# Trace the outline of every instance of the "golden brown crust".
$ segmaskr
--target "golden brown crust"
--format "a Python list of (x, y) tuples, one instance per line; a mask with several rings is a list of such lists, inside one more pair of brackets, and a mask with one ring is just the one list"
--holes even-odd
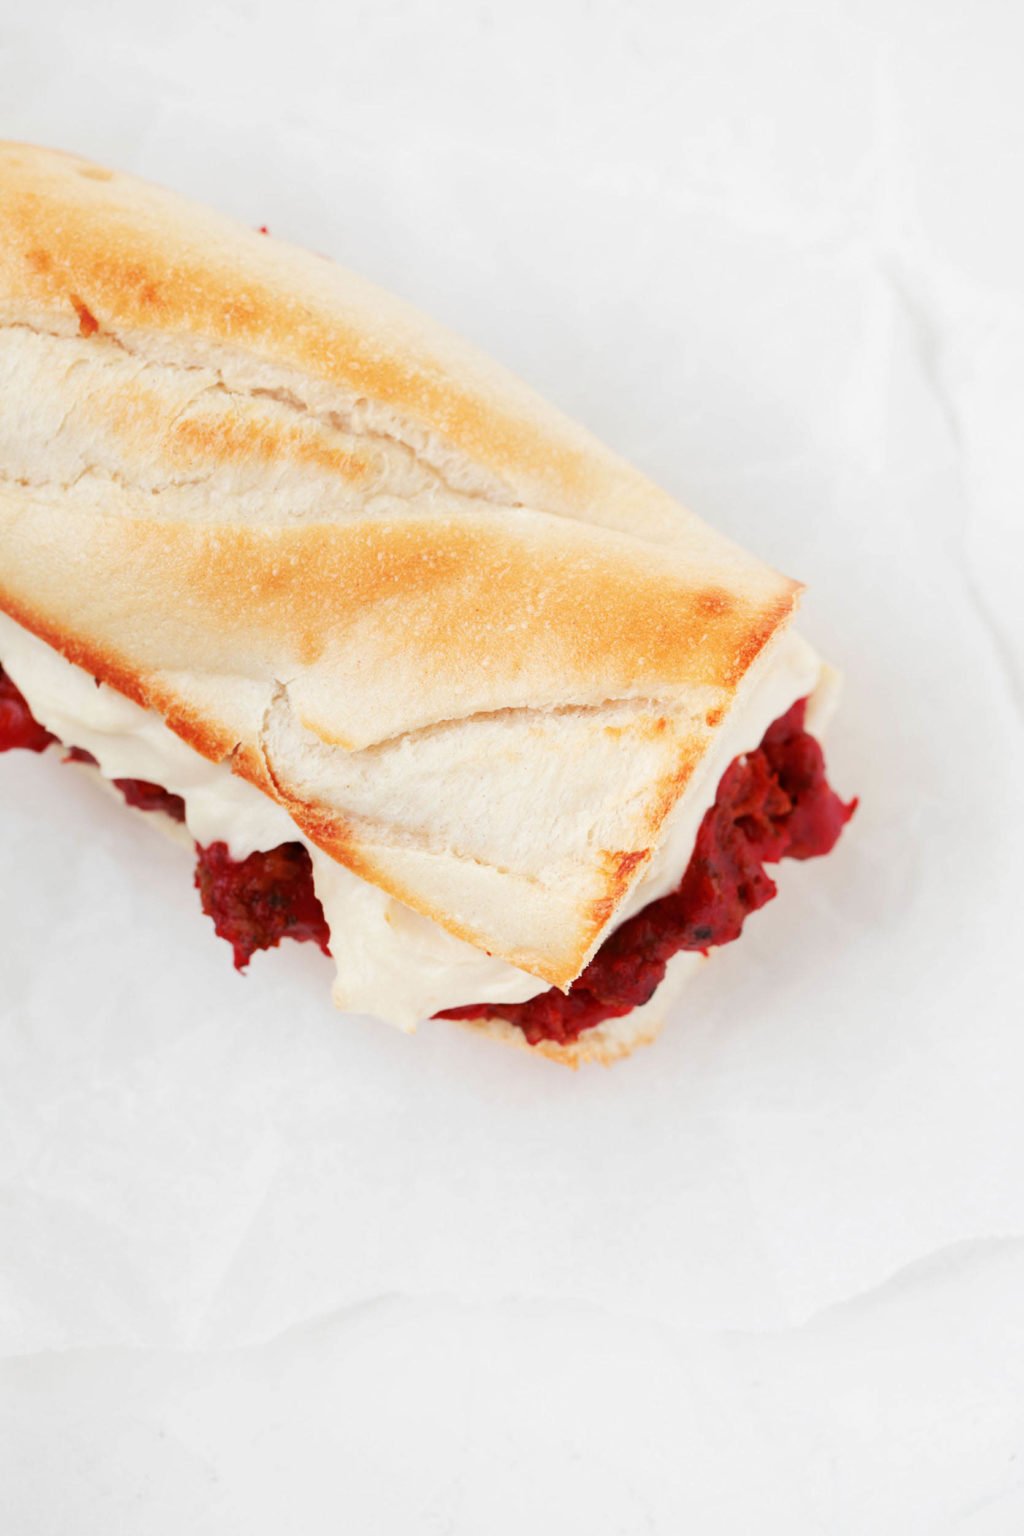
[[(545, 431), (529, 394), (504, 374), (499, 382), (520, 410), (497, 407), (489, 389), (491, 366), (479, 373), (472, 352), (359, 279), (337, 284), (338, 269), (311, 253), (295, 250), (157, 188), (75, 157), (23, 144), (0, 144), (0, 210), (4, 231), (0, 261), (0, 284), (5, 298), (52, 311), (70, 306), (77, 319), (88, 313), (88, 332), (153, 331), (221, 338), (239, 348), (346, 387), (436, 425), (459, 449), (499, 471), (510, 466), (557, 483), (568, 497), (586, 495), (593, 485), (592, 444), (567, 442), (563, 433)], [(438, 367), (438, 351), (451, 352), (455, 367)], [(376, 311), (382, 323), (367, 328), (366, 312)]]
[[(261, 665), (267, 677), (316, 668), (325, 674), (301, 711), (302, 724), (322, 741), (354, 751), (428, 725), (496, 709), (599, 704), (608, 699), (661, 698), (701, 688), (725, 698), (793, 607), (792, 586), (761, 605), (738, 598), (710, 629), (700, 589), (684, 570), (668, 568), (661, 552), (614, 535), (522, 512), (498, 525), (491, 516), (471, 512), (452, 522), (417, 517), (381, 518), (362, 524), (265, 528), (177, 523), (100, 515), (79, 518), (75, 544), (43, 550), (51, 532), (40, 508), (0, 579), (0, 603), (23, 623), (31, 609), (15, 584), (27, 566), (31, 582), (70, 599), (68, 618), (75, 626), (62, 636), (51, 620), (42, 638), (136, 699), (150, 699), (154, 675), (170, 670), (199, 672), (213, 652), (223, 670), (244, 674)], [(169, 642), (165, 627), (132, 626), (132, 609), (163, 605), (168, 585), (188, 596), (188, 625)], [(400, 605), (401, 651), (395, 653), (393, 612)], [(45, 619), (41, 614), (26, 625), (41, 634)]]
[(203, 756), (222, 759), (287, 807), (304, 833), (343, 863), (458, 935), (558, 985), (569, 984), (641, 874), (664, 826), (755, 662), (792, 614), (799, 588), (736, 549), (488, 360), (401, 304), (323, 259), (267, 239), (163, 191), (72, 157), (10, 143), (0, 146), (0, 424), (0, 607), (71, 660), (161, 716)]
[(84, 308), (90, 336), (175, 336), (199, 349), (212, 338), (219, 344), (388, 406), (443, 438), (476, 464), (485, 465), (521, 502), (669, 543), (685, 530), (730, 551), (751, 569), (744, 556), (575, 423), (555, 410), (508, 372), (394, 297), (317, 255), (263, 236), (185, 198), (69, 154), (19, 143), (0, 143), (0, 318), (44, 317), (77, 331)]
[[(290, 251), (291, 262), (282, 264), (280, 244), (127, 176), (104, 170), (76, 157), (25, 145), (1, 144), (0, 201), (5, 229), (3, 285), (9, 298), (37, 302), (50, 309), (69, 303), (78, 316), (87, 305), (92, 331), (154, 330), (229, 337), (237, 347), (288, 361), (300, 369), (440, 423), (449, 439), (467, 452), (495, 463), (536, 464), (557, 475), (569, 489), (585, 487), (589, 468), (582, 456), (555, 440), (544, 441), (533, 425), (495, 411), (487, 400), (438, 369), (429, 347), (417, 346), (417, 323), (397, 327), (393, 344), (364, 329), (358, 308), (349, 323), (331, 290), (330, 267), (311, 253)], [(371, 292), (393, 320), (401, 308)], [(301, 263), (306, 290), (296, 290), (294, 264)]]
[(632, 1054), (639, 1047), (653, 1043), (658, 1036), (690, 976), (704, 965), (707, 957), (693, 952), (680, 952), (671, 959), (661, 985), (650, 1000), (623, 1017), (608, 1020), (583, 1032), (574, 1040), (565, 1044), (545, 1039), (532, 1046), (519, 1028), (503, 1019), (483, 1013), (479, 1017), (452, 1021), (466, 1026), (478, 1034), (575, 1070), (584, 1065), (610, 1066)]

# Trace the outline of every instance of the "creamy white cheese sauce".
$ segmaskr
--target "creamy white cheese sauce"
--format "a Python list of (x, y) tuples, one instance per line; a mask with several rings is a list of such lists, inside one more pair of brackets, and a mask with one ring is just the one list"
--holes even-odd
[[(304, 843), (312, 858), (315, 889), (325, 911), (337, 973), (332, 998), (344, 1010), (371, 1014), (407, 1030), (441, 1009), (479, 1002), (521, 1002), (547, 989), (539, 979), (471, 946), (344, 868), (307, 841), (284, 810), (224, 764), (210, 763), (169, 730), (157, 713), (143, 708), (101, 683), (0, 613), (0, 662), (23, 694), (34, 716), (63, 742), (89, 750), (105, 778), (138, 778), (157, 783), (184, 799), (188, 832), (201, 845), (223, 840), (236, 860), (291, 840)], [(812, 695), (808, 723), (820, 731), (834, 695), (834, 676), (803, 639), (791, 631), (784, 634), (752, 670), (697, 775), (666, 824), (661, 842), (644, 874), (616, 916), (616, 925), (676, 886), (689, 860), (701, 819), (714, 800), (718, 782), (732, 759), (757, 747), (767, 727), (801, 697)]]

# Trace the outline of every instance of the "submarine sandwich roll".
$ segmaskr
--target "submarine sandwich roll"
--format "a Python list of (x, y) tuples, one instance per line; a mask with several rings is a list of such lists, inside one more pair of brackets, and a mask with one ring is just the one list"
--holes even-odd
[(834, 698), (834, 676), (792, 626), (801, 588), (724, 539), (500, 368), (405, 305), (322, 258), (266, 237), (161, 189), (58, 152), (7, 143), (0, 155), (0, 745), (63, 752), (190, 845), (200, 900), (240, 965), (285, 937), (314, 941), (334, 958), (336, 1004), (408, 1027), (441, 1013), (569, 1062), (614, 1059), (654, 1032), (685, 975), (775, 893), (766, 864), (828, 853), (852, 810), (828, 786), (818, 738)]

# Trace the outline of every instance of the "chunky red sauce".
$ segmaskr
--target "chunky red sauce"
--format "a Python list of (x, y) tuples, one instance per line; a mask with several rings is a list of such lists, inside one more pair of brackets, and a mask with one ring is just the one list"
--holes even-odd
[[(315, 894), (310, 857), (303, 845), (294, 843), (235, 862), (223, 842), (204, 848), (196, 844), (197, 860), (195, 879), (204, 911), (212, 918), (217, 933), (232, 945), (235, 966), (244, 969), (256, 950), (275, 947), (283, 937), (316, 942), (327, 953), (329, 934), (320, 903)], [(0, 752), (18, 747), (40, 752), (58, 740), (35, 720), (24, 697), (0, 666)], [(184, 799), (151, 782), (124, 778), (112, 780), (128, 804), (144, 812), (160, 811), (179, 822), (185, 822)], [(96, 766), (96, 758), (84, 748), (69, 746), (63, 760)]]
[(204, 848), (198, 845), (195, 879), (204, 911), (212, 918), (217, 934), (232, 944), (235, 967), (243, 970), (256, 950), (274, 947), (284, 938), (317, 942), (325, 954), (329, 954), (329, 933), (321, 904), (315, 893), (310, 855), (301, 843), (287, 843), (267, 852), (256, 852), (240, 862), (233, 860), (225, 843), (216, 842)]
[(57, 739), (34, 719), (25, 700), (11, 678), (0, 667), (0, 751), (21, 748), (40, 753)]
[[(148, 812), (160, 811), (179, 822), (185, 822), (185, 805), (182, 797), (171, 793), (159, 785), (139, 779), (119, 778), (112, 781), (128, 804), (137, 809)], [(95, 757), (85, 749), (73, 746), (68, 749), (64, 760), (98, 766)]]
[(183, 798), (169, 792), (159, 785), (144, 780), (119, 778), (112, 781), (129, 805), (137, 809), (147, 812), (160, 811), (177, 821), (183, 823), (185, 819), (185, 806)]
[(650, 999), (663, 978), (668, 960), (681, 949), (705, 951), (738, 938), (746, 916), (773, 898), (777, 889), (763, 865), (787, 857), (805, 859), (830, 852), (857, 803), (844, 804), (827, 783), (821, 745), (803, 729), (806, 700), (801, 700), (770, 727), (757, 750), (734, 761), (721, 778), (715, 802), (702, 819), (693, 855), (678, 888), (623, 923), (603, 944), (566, 995), (555, 988), (522, 1004), (471, 1006), (445, 1011), (444, 1017), (500, 1016), (521, 1028), (532, 1045), (546, 1039), (565, 1044), (603, 1020), (621, 1016)]
[[(522, 1004), (478, 1004), (445, 1011), (441, 1017), (499, 1016), (520, 1027), (532, 1045), (546, 1039), (566, 1044), (605, 1019), (621, 1016), (650, 999), (662, 980), (669, 959), (681, 949), (705, 951), (739, 937), (746, 916), (773, 898), (777, 888), (763, 866), (786, 857), (804, 859), (829, 853), (857, 802), (843, 803), (827, 783), (821, 746), (803, 729), (806, 701), (800, 701), (770, 727), (757, 750), (731, 763), (700, 826), (694, 852), (678, 888), (629, 919), (607, 939), (566, 995), (554, 988)], [(314, 941), (328, 954), (329, 932), (314, 888), (310, 855), (300, 843), (289, 843), (235, 862), (222, 842), (197, 848), (195, 883), (217, 933), (232, 945), (235, 965), (242, 970), (257, 950), (276, 946), (282, 938)], [(40, 752), (57, 739), (34, 720), (25, 699), (0, 667), (0, 751), (20, 747)], [(114, 780), (128, 803), (142, 810), (162, 810), (179, 821), (185, 819), (183, 801), (157, 785), (138, 780)], [(72, 746), (66, 760), (94, 761), (88, 753)]]

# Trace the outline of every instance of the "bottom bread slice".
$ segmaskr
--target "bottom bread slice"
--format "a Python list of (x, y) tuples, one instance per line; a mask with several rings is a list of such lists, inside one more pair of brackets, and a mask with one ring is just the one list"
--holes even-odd
[[(677, 889), (633, 912), (580, 978), (580, 990), (567, 1000), (550, 989), (523, 1003), (483, 1000), (447, 1010), (419, 1006), (401, 1025), (409, 1029), (430, 1017), (452, 1018), (481, 1034), (574, 1068), (591, 1061), (609, 1065), (656, 1038), (681, 989), (712, 948), (738, 937), (746, 917), (776, 895), (776, 885), (763, 867), (787, 857), (803, 859), (829, 852), (857, 803), (844, 804), (828, 783), (820, 744), (805, 729), (805, 711), (819, 703), (817, 690), (770, 724), (759, 747), (732, 760), (718, 783), (713, 804), (704, 812), (685, 877)], [(65, 759), (197, 855), (196, 885), (219, 935), (233, 944), (235, 965), (243, 970), (256, 949), (275, 947), (283, 937), (315, 940), (327, 954), (330, 922), (315, 888), (311, 856), (289, 836), (290, 824), (258, 829), (270, 841), (238, 859), (219, 836), (219, 819), (204, 838), (185, 818), (192, 805), (175, 789), (136, 775), (139, 764), (130, 757), (124, 777), (111, 776), (77, 740), (75, 721), (40, 724), (23, 696), (0, 667), (0, 750), (66, 751)], [(373, 985), (376, 953), (357, 942), (347, 955)], [(621, 1017), (605, 1017), (613, 999), (639, 1004)], [(178, 764), (186, 795), (194, 793), (193, 780)], [(104, 751), (110, 723), (98, 734)]]
[(548, 1039), (531, 1044), (522, 1030), (504, 1019), (483, 1013), (478, 1017), (450, 1020), (496, 1041), (521, 1049), (573, 1069), (592, 1063), (608, 1066), (630, 1055), (638, 1047), (652, 1043), (657, 1037), (686, 984), (709, 957), (698, 951), (679, 951), (668, 963), (663, 981), (649, 1001), (621, 1017), (607, 1020), (585, 1031), (565, 1045)]
[[(679, 951), (668, 963), (664, 979), (650, 1000), (621, 1017), (608, 1020), (585, 1031), (574, 1040), (564, 1044), (545, 1039), (531, 1046), (522, 1030), (503, 1019), (485, 1014), (469, 1019), (424, 1021), (436, 1025), (443, 1023), (459, 1025), (488, 1038), (576, 1070), (582, 1065), (597, 1064), (608, 1066), (632, 1054), (634, 1050), (655, 1040), (688, 981), (709, 957), (697, 951)], [(193, 847), (192, 839), (182, 825), (160, 811), (134, 812), (180, 846)], [(79, 764), (79, 768), (104, 792), (114, 795), (122, 803), (115, 786), (90, 764)]]

